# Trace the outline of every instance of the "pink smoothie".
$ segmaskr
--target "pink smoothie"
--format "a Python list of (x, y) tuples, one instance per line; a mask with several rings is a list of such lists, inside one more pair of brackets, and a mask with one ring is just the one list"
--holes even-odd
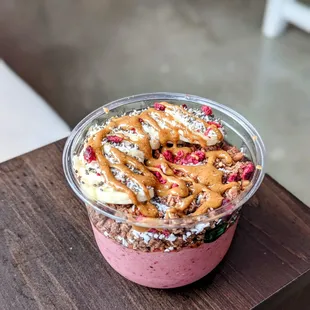
[(124, 277), (132, 281), (145, 286), (156, 288), (172, 288), (186, 285), (196, 281), (205, 276), (217, 266), (226, 254), (233, 238), (237, 224), (236, 223), (215, 241), (211, 243), (205, 243), (196, 248), (185, 248), (179, 251), (165, 252), (143, 252), (127, 248), (113, 241), (101, 233), (93, 226), (94, 235), (99, 248), (102, 254), (111, 266)]

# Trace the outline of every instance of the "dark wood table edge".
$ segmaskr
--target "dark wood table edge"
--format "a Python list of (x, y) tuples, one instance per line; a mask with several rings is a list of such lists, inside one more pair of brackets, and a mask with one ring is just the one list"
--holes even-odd
[[(287, 305), (300, 296), (301, 291), (305, 292), (309, 292), (307, 299), (308, 305), (310, 301), (310, 269), (309, 269), (295, 279), (288, 283), (277, 291), (255, 306), (251, 309), (259, 310), (270, 309), (292, 309), (290, 308), (283, 307), (283, 305)], [(67, 142), (68, 137), (66, 137), (47, 144), (35, 149), (29, 151), (13, 158), (7, 160), (1, 163), (0, 162), (0, 166), (8, 162), (8, 161), (12, 161), (27, 155), (31, 153), (49, 146), (54, 145), (62, 153), (66, 140)], [(288, 194), (290, 198), (295, 202), (300, 205), (300, 207), (309, 210), (309, 206), (308, 206), (271, 176), (267, 172), (265, 177), (275, 184)], [(303, 308), (299, 307), (299, 309), (307, 309)]]
[(267, 177), (274, 183), (283, 190), (287, 192), (292, 199), (297, 203), (303, 205), (305, 207), (310, 211), (310, 206), (308, 206), (302, 201), (297, 197), (290, 191), (281, 184), (273, 177), (267, 173), (266, 172), (265, 177)]
[[(280, 309), (282, 310), (287, 309), (291, 309), (293, 301), (294, 303), (294, 309), (298, 302), (296, 299), (302, 294), (306, 294), (309, 292), (308, 302), (310, 302), (310, 269), (306, 271), (294, 280), (284, 286), (272, 295), (266, 298), (266, 299), (252, 309), (259, 310)], [(267, 178), (289, 194), (290, 198), (300, 205), (302, 207), (310, 211), (310, 207), (308, 206), (292, 193), (271, 176), (267, 172), (265, 176)], [(306, 309), (304, 308), (298, 308), (301, 309)]]
[[(259, 310), (281, 309), (281, 310), (297, 308), (301, 310), (302, 309), (306, 309), (304, 303), (300, 300), (298, 300), (301, 295), (303, 295), (303, 298), (307, 298), (307, 302), (309, 305), (310, 299), (310, 269), (309, 269), (297, 278), (281, 288), (276, 292), (272, 295), (268, 297), (259, 304), (252, 309)], [(309, 293), (306, 297), (307, 292)]]

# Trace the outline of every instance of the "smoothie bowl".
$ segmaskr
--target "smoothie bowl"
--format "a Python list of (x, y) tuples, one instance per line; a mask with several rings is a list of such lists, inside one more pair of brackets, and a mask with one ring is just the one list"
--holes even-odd
[(112, 102), (92, 112), (75, 127), (67, 141), (63, 156), (64, 171), (71, 188), (86, 205), (94, 235), (99, 249), (106, 260), (115, 270), (128, 279), (139, 284), (156, 288), (171, 288), (187, 285), (203, 277), (216, 267), (228, 251), (234, 235), (242, 205), (255, 193), (263, 179), (264, 157), (264, 145), (258, 133), (246, 119), (231, 109), (206, 99), (190, 95), (170, 93), (154, 93), (133, 96)]

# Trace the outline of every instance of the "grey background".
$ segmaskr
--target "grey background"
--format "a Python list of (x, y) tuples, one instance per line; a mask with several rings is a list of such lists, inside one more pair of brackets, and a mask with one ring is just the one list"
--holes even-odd
[(189, 93), (204, 96), (232, 107), (248, 118), (262, 134), (268, 150), (268, 161), (267, 170), (272, 176), (306, 203), (310, 204), (309, 184), (310, 150), (309, 142), (310, 124), (310, 39), (309, 35), (293, 27), (277, 40), (263, 38), (260, 30), (265, 1), (255, 0), (116, 0), (26, 0), (2, 0), (0, 4), (0, 47), (1, 57), (40, 94), (48, 101), (70, 126), (74, 125), (85, 115), (97, 107), (114, 99), (132, 94), (156, 91), (171, 91)]

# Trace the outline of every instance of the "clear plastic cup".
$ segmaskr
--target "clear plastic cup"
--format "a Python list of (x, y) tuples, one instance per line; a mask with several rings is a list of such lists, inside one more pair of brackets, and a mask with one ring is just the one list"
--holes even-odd
[[(94, 111), (84, 118), (73, 130), (66, 143), (63, 155), (63, 163), (65, 175), (70, 186), (76, 194), (86, 205), (96, 241), (100, 251), (109, 264), (118, 272), (126, 278), (141, 285), (157, 288), (172, 288), (186, 285), (198, 280), (206, 275), (216, 267), (223, 258), (228, 250), (234, 235), (242, 205), (256, 192), (264, 177), (264, 162), (265, 150), (263, 142), (255, 128), (242, 116), (230, 108), (207, 99), (191, 95), (174, 93), (151, 93), (132, 96), (117, 100), (103, 107), (109, 109), (108, 115), (102, 107)], [(74, 173), (72, 159), (74, 154), (79, 153), (83, 146), (83, 141), (88, 128), (97, 122), (101, 122), (113, 116), (117, 116), (136, 110), (140, 110), (150, 106), (159, 101), (165, 101), (179, 105), (185, 104), (190, 108), (198, 108), (202, 105), (207, 105), (211, 107), (216, 117), (220, 118), (226, 130), (226, 141), (242, 150), (246, 157), (250, 159), (257, 168), (252, 176), (251, 185), (236, 198), (207, 214), (175, 219), (155, 219), (130, 216), (126, 213), (117, 210), (109, 205), (92, 199), (84, 194)], [(162, 236), (172, 244), (180, 243), (181, 245), (162, 250), (150, 252), (149, 245), (150, 240), (161, 240)], [(136, 249), (131, 244), (127, 236), (128, 232), (134, 230), (142, 245)], [(184, 239), (188, 238), (191, 242), (190, 246), (182, 246), (180, 231)], [(101, 227), (114, 227), (110, 234)]]

